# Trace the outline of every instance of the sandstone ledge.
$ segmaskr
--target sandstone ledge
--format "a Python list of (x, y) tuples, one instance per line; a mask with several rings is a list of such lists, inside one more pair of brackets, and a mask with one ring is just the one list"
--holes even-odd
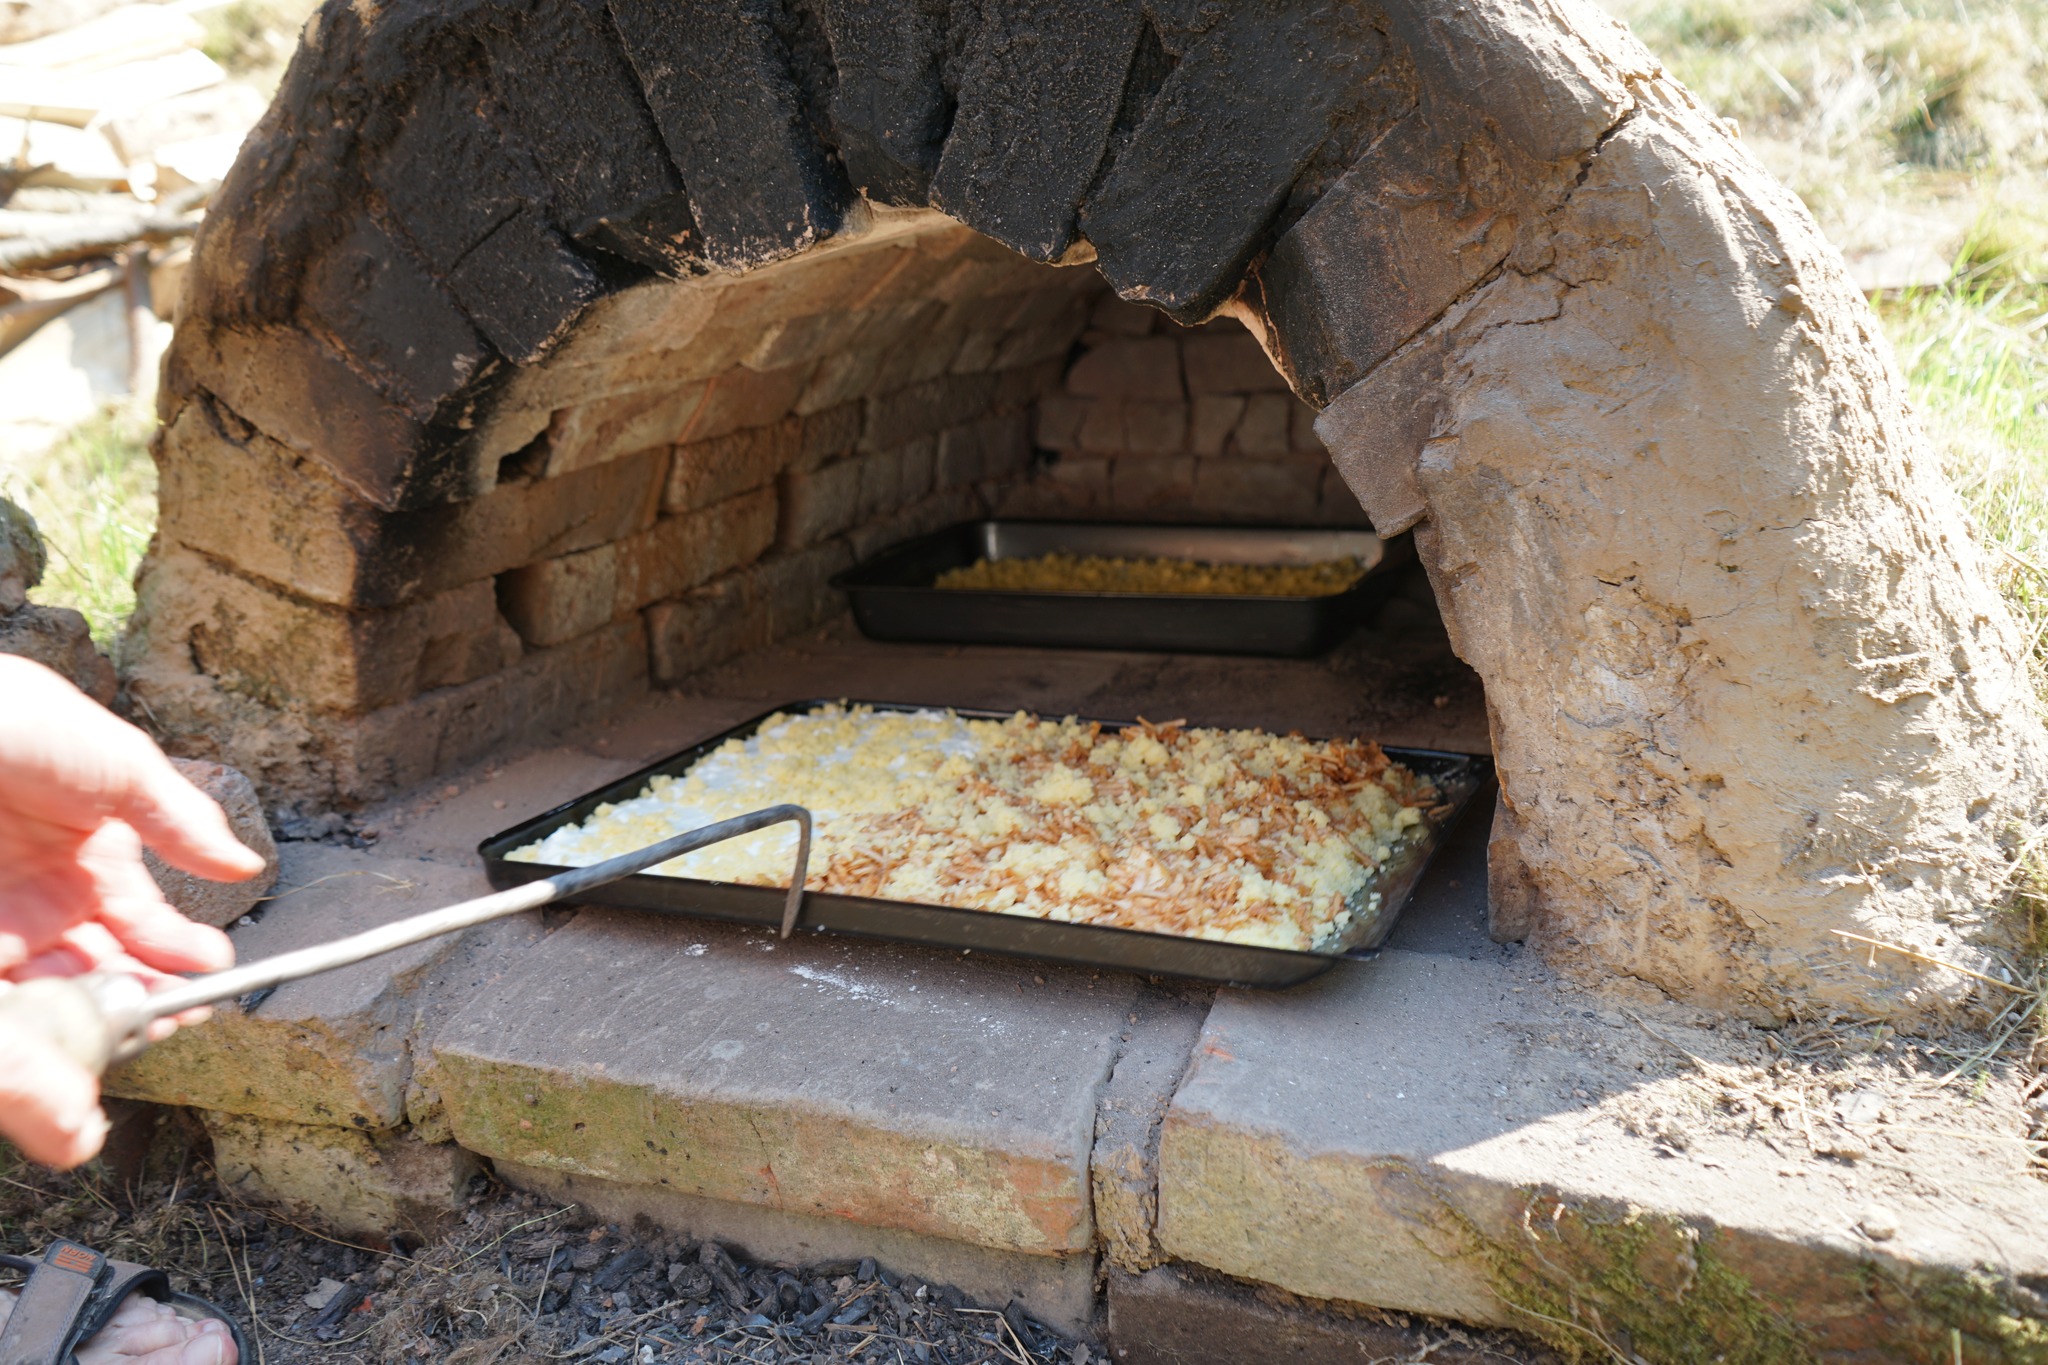
[[(251, 1187), (317, 1204), (303, 1155), (353, 1152), (344, 1125), (412, 1132), (494, 1160), (505, 1178), (621, 1218), (637, 1213), (794, 1260), (853, 1248), (909, 1269), (973, 1261), (978, 1294), (1015, 1293), (1049, 1321), (1079, 1322), (1098, 1255), (1128, 1269), (1172, 1258), (1323, 1305), (1381, 1308), (1549, 1334), (1527, 1310), (1593, 1324), (1649, 1359), (1859, 1360), (1933, 1357), (1959, 1329), (1970, 1360), (2040, 1361), (2048, 1187), (1937, 1136), (1898, 1132), (1908, 1152), (1815, 1156), (1792, 1126), (1747, 1139), (1709, 1124), (1687, 1137), (1655, 1116), (1674, 1092), (1712, 1110), (1706, 1076), (1631, 1021), (1631, 1014), (1705, 1058), (1725, 1035), (1558, 985), (1533, 959), (1487, 941), (1484, 820), (1447, 849), (1385, 955), (1288, 993), (1175, 999), (1134, 981), (833, 938), (780, 945), (763, 933), (594, 910), (432, 961), (373, 966), (328, 1005), (282, 990), (250, 1015), (195, 1030), (117, 1078), (123, 1090), (261, 1121), (232, 1129)], [(798, 693), (833, 690), (961, 701), (1025, 700), (1043, 709), (1151, 708), (1168, 689), (1201, 694), (1205, 715), (1255, 723), (1272, 708), (1424, 742), (1469, 743), (1481, 730), (1476, 697), (1431, 707), (1436, 687), (1367, 686), (1350, 669), (1384, 667), (1386, 640), (1319, 664), (1080, 655), (883, 648), (839, 632), (776, 648), (571, 734), (567, 744), (457, 775), (371, 813), (385, 828), (379, 854), (286, 844), (284, 900), (236, 936), (250, 958), (332, 933), (379, 908), (387, 875), (423, 883), (419, 908), (480, 890), (475, 839)], [(1357, 714), (1358, 698), (1414, 693), (1415, 713)], [(410, 1021), (399, 1053), (372, 1047), (381, 1019)], [(1912, 1166), (1928, 1192), (1902, 1196), (1886, 1164)], [(1812, 1123), (1823, 1141), (1845, 1136), (1815, 1093)], [(1880, 1201), (1894, 1218), (1883, 1241), (1862, 1226)]]

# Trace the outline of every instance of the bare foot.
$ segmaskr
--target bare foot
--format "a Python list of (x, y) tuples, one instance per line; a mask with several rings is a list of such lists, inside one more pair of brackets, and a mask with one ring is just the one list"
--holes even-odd
[[(211, 1318), (197, 1321), (180, 1316), (168, 1305), (133, 1293), (118, 1307), (103, 1329), (76, 1351), (78, 1365), (236, 1365), (236, 1348), (224, 1324)], [(0, 1328), (12, 1314), (16, 1296), (13, 1292), (0, 1291)]]

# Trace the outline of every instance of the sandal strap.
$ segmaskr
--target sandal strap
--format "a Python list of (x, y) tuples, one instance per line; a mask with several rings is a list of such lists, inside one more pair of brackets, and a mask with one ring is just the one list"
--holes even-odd
[(0, 1331), (0, 1365), (75, 1365), (75, 1349), (101, 1331), (122, 1303), (136, 1293), (178, 1309), (187, 1318), (213, 1318), (225, 1325), (240, 1361), (252, 1361), (248, 1342), (238, 1322), (215, 1303), (173, 1291), (165, 1271), (109, 1258), (76, 1242), (53, 1241), (40, 1261), (0, 1255), (0, 1263), (31, 1271), (4, 1329)]
[(83, 1335), (80, 1330), (109, 1267), (107, 1259), (88, 1247), (60, 1239), (51, 1244), (21, 1290), (4, 1329), (0, 1331), (0, 1365), (69, 1365), (74, 1347)]

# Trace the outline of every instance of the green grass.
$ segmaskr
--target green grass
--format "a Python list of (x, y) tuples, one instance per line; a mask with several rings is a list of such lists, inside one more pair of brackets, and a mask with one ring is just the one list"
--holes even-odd
[(109, 649), (134, 608), (133, 576), (153, 533), (157, 517), (155, 468), (146, 450), (148, 428), (142, 420), (115, 408), (79, 427), (43, 457), (0, 478), (0, 490), (34, 515), (47, 547), (50, 561), (42, 584), (31, 597), (42, 604), (73, 607), (86, 616), (99, 647)]
[(2037, 690), (2048, 699), (2048, 287), (1967, 275), (1948, 288), (1908, 292), (1878, 301), (1878, 311), (1895, 346), (1917, 409), (1944, 457), (1944, 468), (1970, 512), (1991, 573), (2012, 608), (2029, 649)]

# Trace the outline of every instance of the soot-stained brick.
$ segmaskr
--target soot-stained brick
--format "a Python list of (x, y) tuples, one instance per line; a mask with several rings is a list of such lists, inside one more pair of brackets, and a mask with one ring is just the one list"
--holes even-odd
[(694, 224), (683, 187), (599, 0), (561, 0), (533, 6), (514, 24), (495, 25), (479, 35), (491, 58), (490, 88), (498, 106), (545, 175), (543, 187), (554, 224), (571, 237), (671, 275), (687, 274), (693, 258)]
[(522, 164), (506, 144), (502, 128), (493, 120), (488, 84), (481, 71), (465, 70), (417, 83), (408, 115), (371, 173), (371, 182), (403, 231), (438, 275), (455, 270), (468, 252), (541, 195), (531, 166)]
[(985, 10), (967, 40), (958, 93), (959, 105), (930, 189), (933, 205), (1036, 261), (1057, 259), (1073, 241), (1078, 202), (1094, 178), (1118, 112), (1143, 23), (1138, 0), (1019, 0)]
[(766, 0), (609, 0), (614, 23), (669, 153), (687, 188), (707, 261), (729, 271), (758, 266), (802, 250), (836, 230), (848, 197), (843, 176), (808, 123), (804, 93), (793, 77), (779, 9)]
[(1183, 322), (1203, 318), (1232, 293), (1303, 167), (1347, 117), (1355, 117), (1369, 78), (1382, 59), (1383, 39), (1346, 7), (1292, 4), (1246, 6), (1205, 31), (1160, 30), (1174, 67), (1081, 215), (1081, 230), (1097, 249), (1103, 275), (1127, 297), (1153, 301)]
[(429, 421), (442, 401), (463, 389), (491, 359), (481, 338), (443, 290), (391, 238), (367, 220), (358, 220), (351, 233), (312, 259), (301, 287), (302, 305), (317, 327), (328, 332), (416, 420)]
[(536, 361), (602, 289), (598, 276), (536, 209), (522, 209), (469, 252), (448, 277), (447, 283), (464, 309), (494, 346), (518, 363)]
[(924, 206), (953, 115), (953, 104), (945, 86), (941, 56), (947, 32), (946, 0), (822, 0), (822, 9), (838, 81), (830, 104), (833, 133), (849, 180), (860, 193), (875, 201), (908, 206)]

